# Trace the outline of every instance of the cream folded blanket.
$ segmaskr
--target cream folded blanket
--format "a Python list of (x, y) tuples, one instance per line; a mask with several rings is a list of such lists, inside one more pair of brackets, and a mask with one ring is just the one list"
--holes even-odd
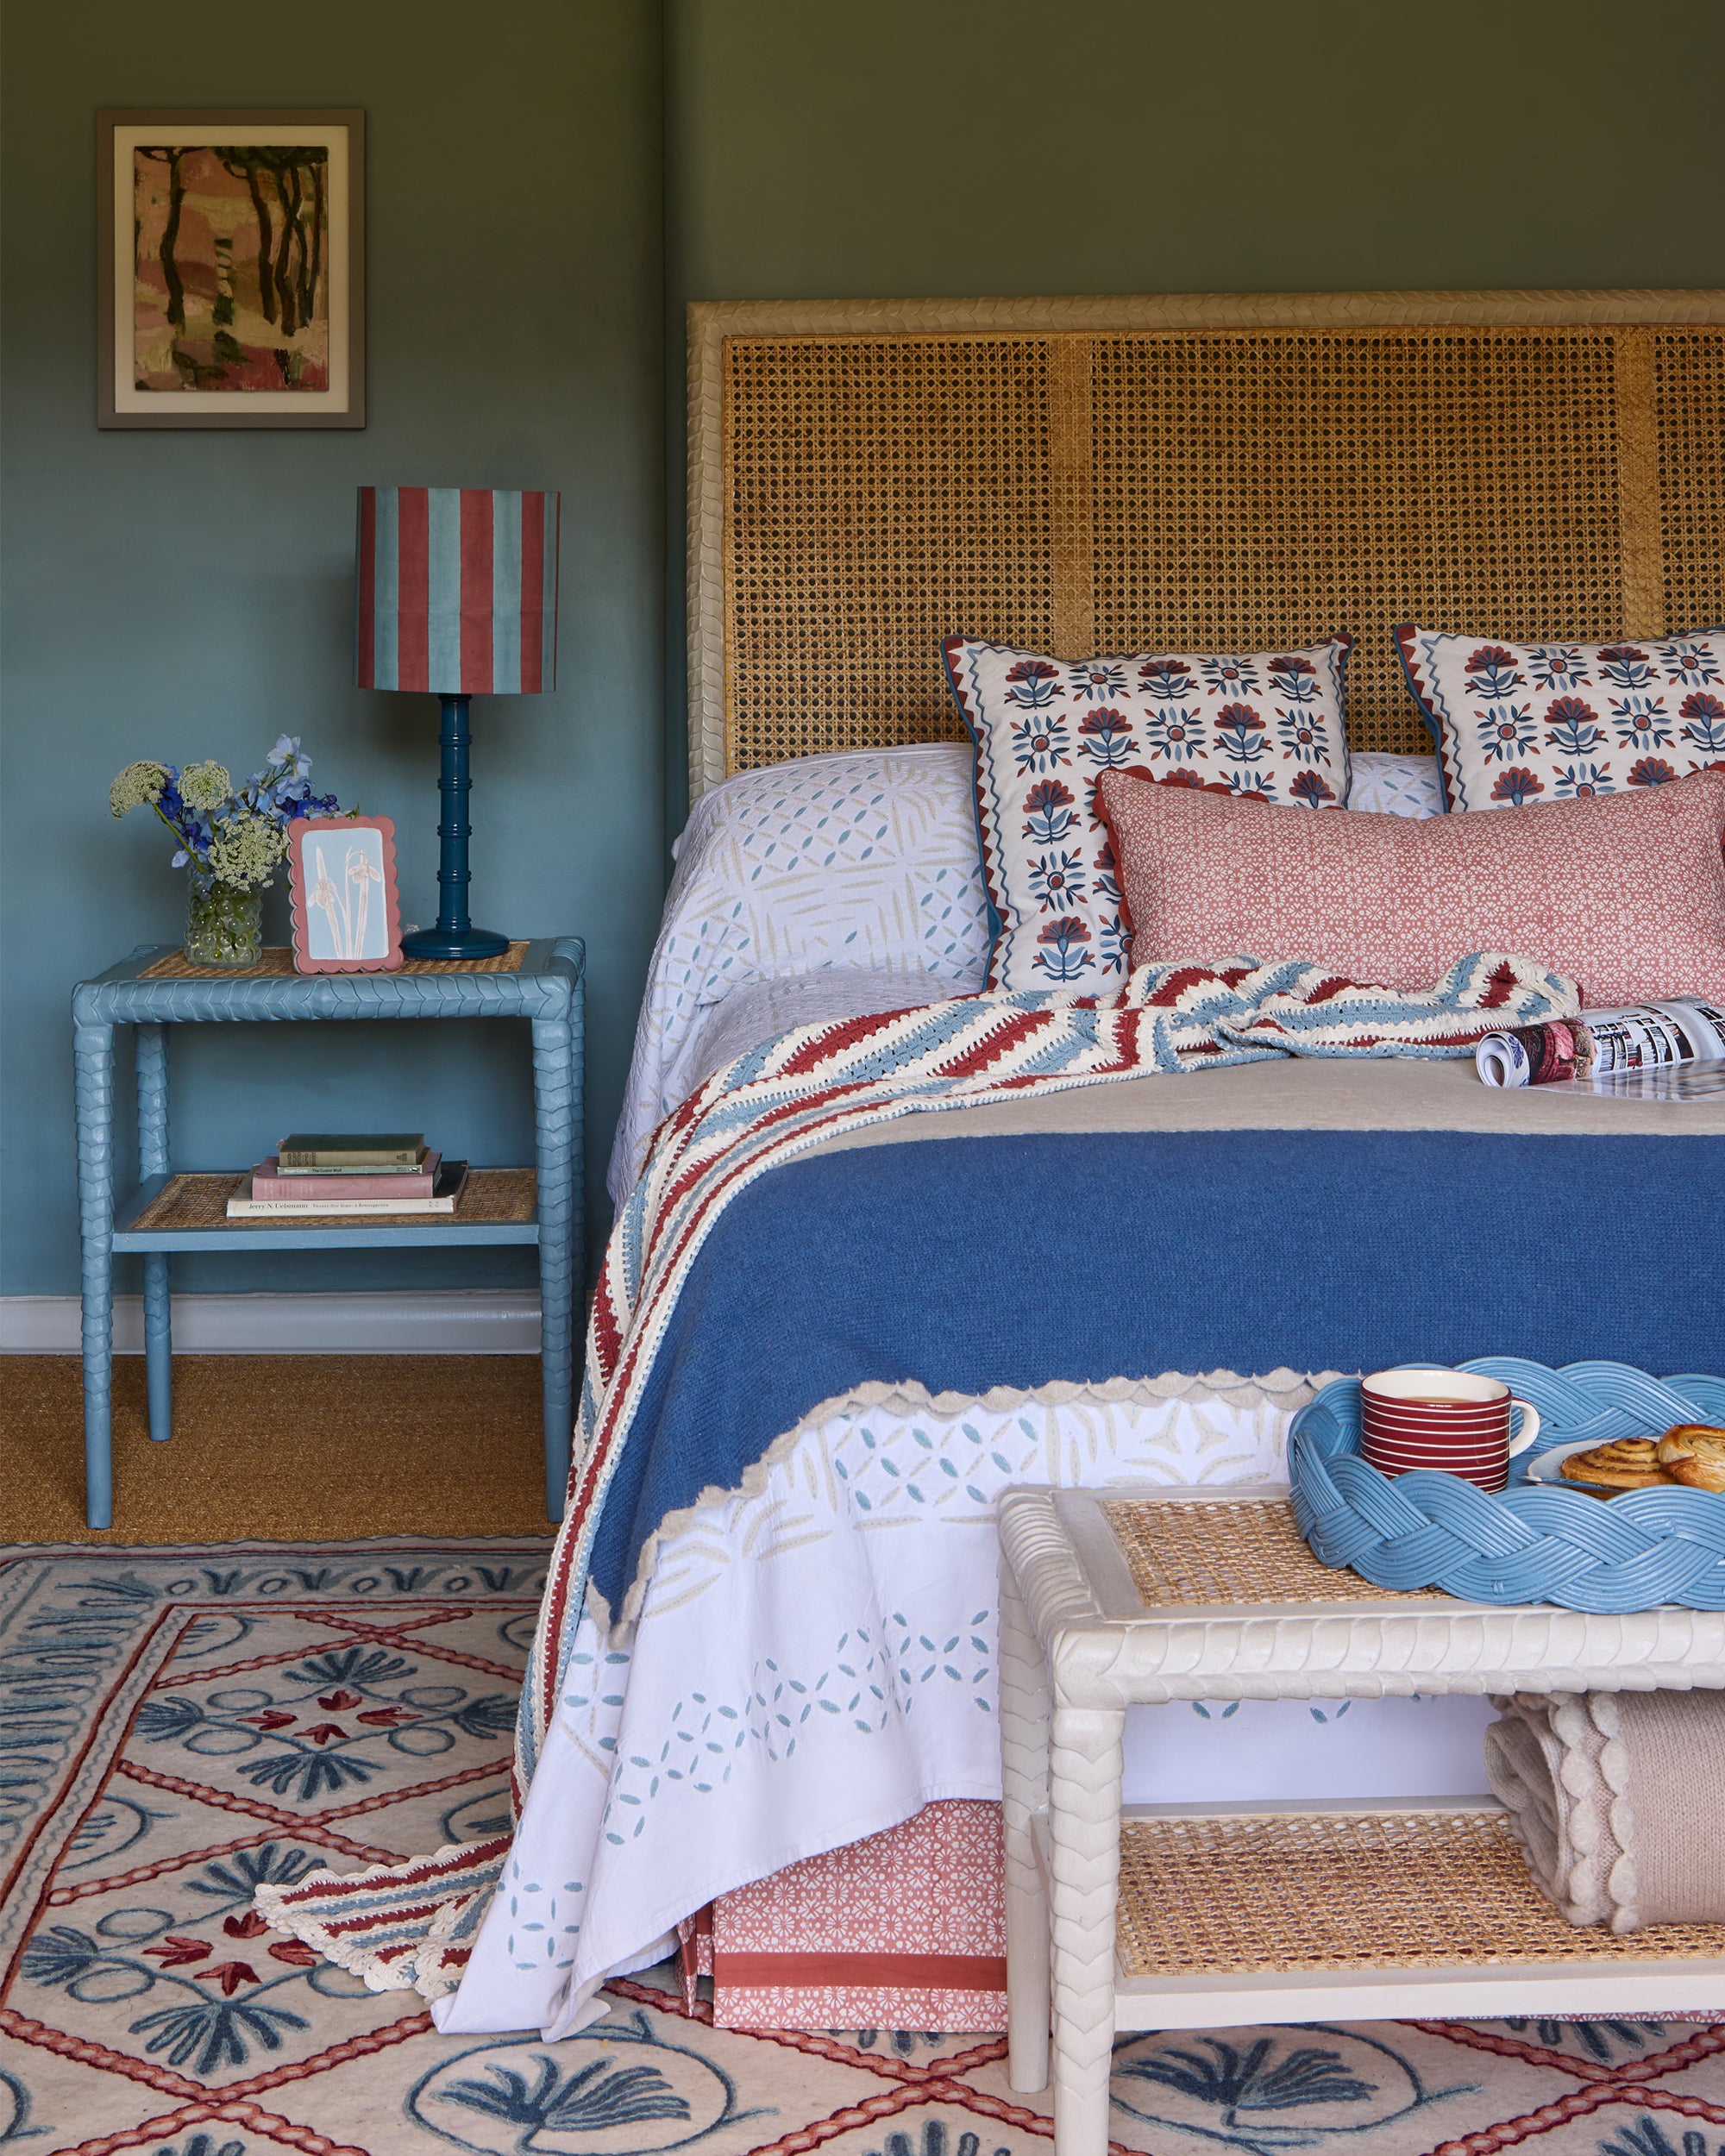
[(1620, 1934), (1660, 1923), (1725, 1921), (1725, 1692), (1663, 1691), (1512, 1695), (1492, 1700), (1501, 1716), (1484, 1733), (1484, 1763), (1489, 1786), (1509, 1811), (1510, 1825), (1537, 1884), (1575, 1926), (1606, 1924)]

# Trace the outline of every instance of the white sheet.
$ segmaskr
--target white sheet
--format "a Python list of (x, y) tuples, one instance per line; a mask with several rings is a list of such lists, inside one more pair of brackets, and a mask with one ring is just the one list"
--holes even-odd
[[(982, 1402), (876, 1386), (817, 1410), (737, 1492), (715, 1495), (674, 1522), (659, 1549), (641, 1621), (621, 1644), (607, 1645), (585, 1620), (559, 1717), (542, 1757), (506, 1871), (459, 1990), (432, 2008), (440, 2029), (460, 2033), (536, 2028), (553, 2040), (583, 2024), (598, 1980), (649, 1959), (674, 1922), (724, 1890), (894, 1824), (941, 1797), (999, 1798), (1000, 1783), (995, 1719), (996, 1495), (1007, 1482), (1226, 1484), (1278, 1476), (1288, 1422), (1317, 1383), (1284, 1370), (1258, 1380), (1167, 1378), (992, 1395)], [(1139, 1708), (1128, 1719), (1127, 1797), (1137, 1802), (1226, 1796), (1475, 1794), (1484, 1702), (1435, 1700)]]

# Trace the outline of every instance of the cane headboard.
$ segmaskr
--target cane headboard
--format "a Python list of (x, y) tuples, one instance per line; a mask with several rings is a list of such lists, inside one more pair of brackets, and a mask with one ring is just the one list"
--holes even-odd
[(1071, 658), (1138, 649), (1242, 650), (1308, 643), (1342, 626), (1358, 636), (1349, 674), (1349, 735), (1356, 748), (1427, 749), (1388, 634), (1396, 620), (1512, 638), (1636, 636), (1725, 621), (1725, 291), (1234, 296), (1143, 299), (703, 304), (690, 308), (689, 677), (692, 792), (739, 769), (844, 747), (962, 736), (939, 667), (938, 640), (959, 630)]

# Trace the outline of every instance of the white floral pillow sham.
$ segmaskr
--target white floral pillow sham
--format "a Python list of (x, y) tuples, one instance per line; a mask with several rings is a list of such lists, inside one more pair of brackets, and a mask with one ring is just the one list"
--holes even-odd
[(1344, 731), (1344, 675), (1352, 638), (1345, 632), (1305, 649), (1244, 655), (1149, 654), (1070, 662), (957, 635), (942, 646), (952, 692), (975, 749), (975, 804), (992, 936), (988, 987), (1011, 991), (1064, 986), (1088, 993), (1120, 984), (1127, 970), (1127, 939), (1113, 853), (1093, 799), (1096, 780), (1107, 770), (1281, 804), (1340, 808), (1347, 799), (1351, 774)]
[(1725, 626), (1686, 635), (1588, 644), (1559, 640), (1525, 644), (1433, 631), (1407, 623), (1394, 631), (1410, 687), (1438, 743), (1450, 808), (1470, 811), (1584, 798), (1667, 782), (1725, 761)]

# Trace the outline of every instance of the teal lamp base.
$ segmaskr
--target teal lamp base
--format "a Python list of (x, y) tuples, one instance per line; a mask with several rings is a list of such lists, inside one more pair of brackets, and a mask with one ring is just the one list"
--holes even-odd
[(470, 962), (502, 956), (510, 947), (506, 937), (471, 925), (467, 907), (469, 824), (467, 799), (472, 789), (467, 761), (471, 740), (467, 695), (442, 696), (440, 803), (439, 915), (435, 924), (402, 936), (401, 950), (405, 958), (436, 962)]

